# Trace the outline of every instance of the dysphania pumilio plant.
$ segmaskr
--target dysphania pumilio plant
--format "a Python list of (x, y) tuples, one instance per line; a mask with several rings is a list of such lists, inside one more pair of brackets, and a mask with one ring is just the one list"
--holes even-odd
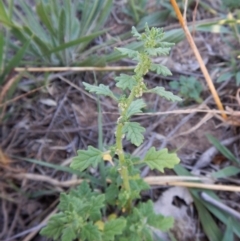
[(136, 146), (141, 145), (144, 139), (145, 128), (141, 126), (138, 122), (131, 121), (131, 117), (136, 114), (141, 112), (146, 105), (141, 96), (145, 93), (154, 93), (171, 101), (181, 101), (179, 97), (161, 87), (156, 87), (149, 90), (144, 82), (144, 77), (150, 70), (155, 71), (159, 74), (166, 76), (171, 74), (170, 70), (166, 67), (162, 65), (154, 63), (151, 58), (156, 56), (169, 54), (170, 49), (173, 44), (162, 41), (164, 34), (163, 30), (158, 28), (150, 28), (146, 25), (145, 32), (141, 34), (133, 27), (132, 32), (133, 36), (142, 43), (141, 47), (138, 51), (125, 48), (117, 48), (121, 53), (138, 62), (133, 75), (122, 74), (115, 78), (117, 87), (121, 89), (124, 94), (119, 97), (112, 92), (108, 86), (102, 84), (95, 86), (87, 83), (83, 83), (85, 87), (89, 92), (110, 97), (118, 103), (120, 115), (117, 121), (115, 135), (116, 141), (115, 145), (103, 152), (91, 146), (86, 150), (78, 150), (78, 156), (74, 158), (71, 167), (85, 173), (89, 167), (97, 168), (99, 164), (105, 160), (110, 160), (109, 165), (105, 165), (106, 180), (108, 180), (108, 185), (106, 189), (102, 190), (91, 189), (91, 184), (84, 182), (76, 189), (70, 191), (69, 194), (62, 193), (60, 197), (59, 212), (51, 217), (46, 227), (42, 229), (41, 234), (55, 240), (69, 241), (77, 239), (83, 241), (153, 241), (154, 237), (153, 233), (155, 229), (167, 230), (173, 226), (173, 218), (155, 214), (152, 201), (142, 202), (140, 195), (141, 191), (149, 189), (148, 184), (144, 182), (140, 175), (140, 168), (146, 165), (151, 169), (155, 169), (163, 172), (165, 168), (173, 168), (175, 164), (179, 163), (179, 159), (175, 153), (168, 153), (168, 149), (157, 150), (153, 147), (148, 150), (142, 160), (129, 154), (124, 152), (122, 142), (124, 137)]

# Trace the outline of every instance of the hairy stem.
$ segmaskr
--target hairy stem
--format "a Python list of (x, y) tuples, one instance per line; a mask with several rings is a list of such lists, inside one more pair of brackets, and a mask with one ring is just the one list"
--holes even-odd
[[(119, 158), (120, 166), (120, 170), (119, 170), (121, 177), (123, 181), (123, 187), (129, 194), (131, 193), (131, 189), (129, 181), (129, 176), (128, 169), (124, 154), (122, 142), (123, 136), (122, 138), (123, 132), (123, 127), (124, 125), (123, 120), (125, 120), (127, 111), (129, 107), (134, 99), (134, 97), (135, 89), (138, 87), (134, 87), (131, 92), (129, 96), (127, 101), (127, 105), (124, 111), (120, 115), (116, 130), (116, 142), (117, 154)], [(132, 207), (132, 202), (131, 198), (129, 198), (126, 208), (127, 211), (130, 212)]]

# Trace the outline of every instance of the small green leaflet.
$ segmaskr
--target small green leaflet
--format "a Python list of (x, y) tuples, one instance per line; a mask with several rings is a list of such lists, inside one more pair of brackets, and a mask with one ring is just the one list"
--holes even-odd
[(128, 57), (132, 58), (136, 58), (138, 55), (138, 51), (131, 50), (126, 48), (115, 48), (124, 55), (128, 55)]
[(167, 76), (172, 75), (171, 71), (166, 67), (162, 65), (155, 64), (151, 64), (150, 68), (152, 71), (156, 71), (158, 75), (159, 74), (165, 76)]
[(72, 225), (68, 226), (62, 230), (62, 232), (61, 241), (66, 241), (75, 240), (76, 238), (76, 233), (75, 233), (73, 228), (70, 226)]
[(136, 99), (138, 100), (134, 100), (130, 105), (127, 111), (126, 116), (128, 118), (135, 114), (143, 112), (142, 111), (141, 109), (145, 107), (146, 107), (146, 103), (142, 100), (144, 99)]
[(132, 180), (130, 180), (130, 186), (132, 191), (131, 192), (131, 196), (133, 200), (137, 198), (141, 198), (140, 195), (141, 191), (145, 190), (149, 190), (150, 188), (148, 184), (142, 179), (138, 178), (140, 179)]
[(174, 219), (171, 217), (164, 217), (163, 215), (157, 214), (154, 212), (153, 205), (152, 201), (149, 200), (149, 201), (145, 203), (141, 203), (138, 208), (141, 213), (143, 216), (143, 217), (147, 218), (147, 224), (150, 226), (154, 227), (163, 231), (167, 231), (171, 228), (172, 228), (174, 223)]
[(118, 87), (124, 90), (128, 88), (129, 90), (133, 90), (132, 89), (137, 83), (136, 81), (132, 76), (124, 74), (120, 74), (120, 76), (116, 77), (115, 80), (119, 82), (115, 85)]
[(162, 172), (164, 172), (164, 168), (170, 168), (172, 169), (175, 165), (179, 163), (180, 161), (176, 154), (174, 153), (168, 153), (168, 150), (165, 148), (159, 151), (156, 151), (155, 147), (151, 147), (149, 151), (146, 154), (144, 161), (150, 168), (152, 171), (152, 169), (156, 169)]
[(115, 204), (117, 199), (119, 188), (115, 183), (111, 183), (107, 188), (105, 194), (106, 202), (113, 205)]
[(40, 234), (45, 236), (54, 240), (58, 240), (62, 233), (62, 230), (64, 227), (66, 219), (64, 214), (62, 213), (58, 213), (53, 216), (52, 216), (48, 222), (47, 226), (43, 228), (40, 232)]
[(145, 92), (148, 93), (154, 93), (162, 97), (163, 97), (168, 100), (173, 101), (182, 101), (182, 99), (176, 95), (175, 95), (171, 92), (170, 91), (166, 91), (164, 87), (156, 87), (152, 89), (151, 89)]
[(113, 93), (109, 88), (110, 87), (102, 84), (101, 84), (98, 86), (91, 85), (85, 82), (83, 82), (83, 84), (85, 87), (85, 89), (92, 93), (94, 93), (98, 95), (102, 95), (111, 97), (115, 100), (117, 100), (116, 96)]
[(171, 47), (175, 45), (175, 43), (165, 42), (161, 42), (158, 44), (162, 47)]
[(105, 195), (103, 194), (99, 195), (92, 196), (90, 200), (89, 201), (89, 207), (88, 209), (91, 220), (95, 220), (95, 221), (101, 218), (101, 213), (100, 209), (104, 207)]
[(80, 170), (81, 171), (85, 170), (86, 169), (90, 166), (97, 167), (98, 163), (100, 163), (102, 160), (102, 152), (99, 150), (91, 146), (88, 146), (88, 150), (79, 150), (78, 152), (78, 156), (73, 158), (73, 160), (70, 166), (71, 168)]
[(165, 56), (169, 54), (169, 51), (172, 49), (169, 47), (160, 47), (156, 48), (148, 48), (146, 49), (147, 53), (151, 56), (158, 56), (163, 55)]
[(85, 241), (85, 240), (90, 241), (101, 241), (101, 239), (102, 241), (100, 232), (97, 227), (97, 226), (94, 225), (89, 222), (89, 223), (86, 224), (82, 229), (81, 236), (80, 240)]
[(143, 39), (142, 38), (141, 34), (137, 31), (137, 30), (133, 25), (132, 30), (131, 32), (134, 37), (135, 37), (139, 40)]
[(118, 218), (118, 219), (108, 221), (104, 226), (103, 236), (103, 240), (106, 241), (111, 241), (115, 240), (115, 235), (119, 235), (122, 234), (124, 227), (125, 229), (126, 224), (126, 220), (122, 218)]
[(126, 135), (127, 140), (130, 140), (131, 143), (137, 146), (138, 146), (143, 142), (144, 136), (142, 134), (145, 130), (139, 123), (135, 122), (125, 122), (123, 129), (123, 133), (127, 133), (127, 137)]
[[(88, 200), (94, 195), (92, 191), (89, 186), (89, 184), (85, 181), (84, 181), (75, 189), (71, 189), (70, 194), (70, 195), (75, 196), (81, 199), (82, 200), (86, 199), (87, 200)], [(60, 199), (61, 200), (60, 203), (63, 201)]]
[(144, 181), (144, 180), (139, 177), (139, 179), (130, 179), (130, 185), (132, 190), (137, 190), (139, 193), (144, 190), (149, 190), (150, 188), (149, 184)]
[(60, 202), (58, 206), (58, 209), (62, 211), (66, 210), (68, 209), (71, 198), (70, 196), (65, 193), (61, 193), (60, 196)]

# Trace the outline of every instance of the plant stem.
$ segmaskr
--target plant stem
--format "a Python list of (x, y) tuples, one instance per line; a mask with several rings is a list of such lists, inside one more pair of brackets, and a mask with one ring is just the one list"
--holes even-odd
[(119, 123), (117, 127), (116, 138), (117, 153), (119, 157), (120, 165), (120, 173), (123, 180), (123, 186), (125, 190), (130, 192), (131, 188), (130, 190), (129, 178), (128, 171), (126, 164), (126, 160), (125, 159), (123, 150), (122, 145), (122, 134), (123, 124), (121, 123)]
[[(129, 96), (127, 101), (127, 105), (125, 109), (121, 114), (117, 125), (116, 132), (116, 143), (117, 153), (119, 158), (120, 166), (120, 170), (119, 170), (121, 177), (123, 181), (123, 187), (129, 194), (131, 193), (131, 189), (129, 181), (129, 176), (128, 169), (124, 154), (122, 142), (123, 136), (122, 138), (123, 133), (123, 129), (124, 123), (120, 120), (125, 120), (126, 118), (126, 114), (129, 107), (134, 99), (134, 96), (135, 90), (137, 87), (136, 85), (132, 90)], [(132, 208), (132, 201), (130, 197), (129, 199), (126, 206), (127, 213), (128, 212), (130, 212)]]

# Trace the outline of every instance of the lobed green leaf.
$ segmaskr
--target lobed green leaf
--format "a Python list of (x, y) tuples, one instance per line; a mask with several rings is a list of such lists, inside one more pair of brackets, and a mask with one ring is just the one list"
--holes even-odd
[(132, 29), (131, 33), (133, 33), (131, 34), (139, 40), (143, 39), (142, 38), (142, 35), (138, 32), (136, 28), (133, 26)]
[(151, 169), (156, 169), (162, 172), (164, 172), (164, 168), (173, 168), (174, 166), (180, 162), (180, 161), (176, 154), (174, 153), (168, 153), (168, 151), (166, 148), (159, 151), (156, 151), (155, 147), (152, 147), (146, 154), (144, 160), (144, 161), (150, 168)]
[(125, 122), (123, 129), (123, 133), (126, 133), (127, 135), (126, 137), (128, 141), (129, 139), (131, 143), (137, 146), (138, 146), (143, 142), (144, 136), (142, 134), (145, 130), (139, 123), (135, 122)]
[(58, 240), (62, 233), (62, 229), (64, 228), (65, 220), (65, 215), (62, 213), (58, 213), (51, 217), (49, 221), (48, 222), (47, 226), (43, 228), (40, 232), (40, 234), (45, 236), (54, 240)]
[(146, 48), (147, 53), (151, 56), (157, 56), (164, 55), (164, 56), (168, 55), (171, 49), (170, 47), (160, 47), (156, 48)]
[(97, 227), (93, 224), (89, 222), (85, 225), (84, 226), (81, 233), (81, 240), (83, 241), (87, 240), (88, 241), (99, 241), (103, 240), (101, 238), (101, 234)]
[(117, 48), (118, 51), (122, 53), (120, 54), (126, 55), (130, 58), (134, 58), (138, 57), (138, 51), (133, 50), (126, 48)]
[(175, 95), (171, 92), (170, 91), (166, 91), (164, 87), (156, 87), (152, 89), (151, 89), (145, 92), (150, 93), (154, 93), (162, 97), (163, 97), (168, 100), (173, 101), (182, 101), (182, 100), (179, 96)]
[(111, 241), (115, 240), (115, 236), (118, 235), (122, 234), (123, 231), (126, 225), (126, 220), (123, 218), (117, 218), (119, 219), (111, 220), (105, 223), (103, 233), (103, 240), (106, 241)]
[(132, 89), (137, 83), (137, 82), (133, 77), (133, 76), (128, 75), (124, 74), (120, 74), (120, 76), (116, 77), (115, 80), (119, 82), (115, 85), (118, 87), (124, 90), (127, 89), (132, 90)]
[(102, 95), (111, 97), (116, 100), (117, 99), (113, 93), (109, 88), (110, 87), (102, 84), (101, 84), (98, 86), (91, 85), (85, 82), (83, 82), (83, 84), (85, 87), (85, 89), (92, 93), (94, 93), (98, 95)]
[(100, 219), (101, 217), (101, 207), (102, 209), (105, 205), (105, 195), (103, 194), (97, 194), (99, 195), (92, 196), (90, 200), (87, 200), (85, 201), (89, 203), (88, 208), (89, 215), (91, 219), (92, 220), (96, 221)]
[(70, 192), (70, 196), (71, 195), (81, 198), (82, 200), (84, 199), (89, 200), (93, 194), (92, 190), (90, 189), (89, 184), (85, 181), (83, 181), (76, 189), (72, 189)]
[(146, 103), (142, 100), (144, 99), (136, 99), (138, 100), (134, 100), (130, 105), (127, 111), (126, 116), (128, 118), (129, 118), (133, 115), (139, 113), (143, 112), (142, 111), (141, 109), (145, 107), (146, 107)]
[(162, 65), (155, 64), (151, 64), (150, 68), (152, 71), (156, 71), (157, 73), (157, 74), (161, 75), (166, 76), (172, 75), (171, 71), (166, 67)]
[(68, 241), (75, 240), (77, 237), (77, 235), (73, 228), (74, 227), (71, 227), (70, 225), (68, 226), (62, 230), (62, 232), (61, 241)]
[(99, 150), (91, 146), (88, 146), (88, 150), (79, 150), (78, 152), (78, 156), (73, 158), (73, 160), (70, 166), (71, 168), (80, 170), (81, 171), (85, 170), (86, 169), (90, 166), (97, 167), (98, 163), (100, 163), (102, 160), (102, 152)]
[(113, 206), (116, 202), (119, 190), (119, 188), (115, 183), (111, 183), (107, 188), (105, 194), (106, 202), (112, 204)]
[(162, 215), (158, 214), (155, 213), (154, 210), (152, 201), (149, 200), (149, 201), (145, 203), (141, 203), (138, 207), (139, 210), (143, 216), (147, 218), (147, 221), (146, 221), (148, 225), (161, 230), (163, 231), (167, 231), (171, 228), (172, 228), (174, 223), (174, 219), (171, 217), (166, 217)]

